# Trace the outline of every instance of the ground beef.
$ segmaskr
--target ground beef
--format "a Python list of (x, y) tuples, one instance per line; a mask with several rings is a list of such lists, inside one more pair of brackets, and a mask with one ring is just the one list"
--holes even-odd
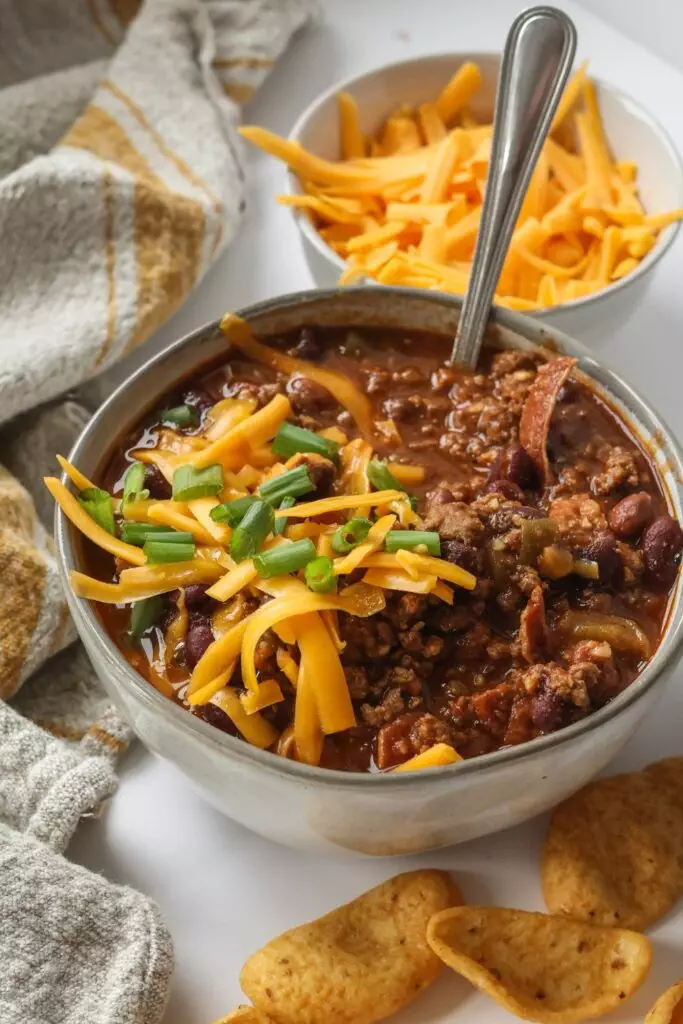
[(559, 523), (561, 538), (571, 545), (579, 547), (588, 545), (598, 531), (604, 531), (607, 527), (607, 521), (599, 503), (588, 494), (584, 493), (569, 497), (556, 499), (551, 503), (548, 515)]
[(603, 497), (616, 490), (635, 489), (639, 487), (640, 481), (637, 465), (633, 454), (622, 447), (617, 445), (605, 445), (599, 448), (597, 454), (599, 461), (603, 463), (603, 469), (592, 477), (590, 483), (591, 492), (596, 496)]
[(451, 727), (443, 720), (429, 713), (418, 714), (408, 713), (381, 727), (377, 739), (377, 764), (380, 769), (389, 768), (427, 750), (437, 743), (453, 743), (453, 733)]
[(424, 518), (424, 526), (425, 530), (438, 531), (443, 540), (458, 540), (466, 544), (475, 546), (485, 538), (486, 529), (482, 521), (477, 514), (472, 511), (469, 506), (461, 502), (453, 502), (446, 504), (438, 504), (429, 508)]

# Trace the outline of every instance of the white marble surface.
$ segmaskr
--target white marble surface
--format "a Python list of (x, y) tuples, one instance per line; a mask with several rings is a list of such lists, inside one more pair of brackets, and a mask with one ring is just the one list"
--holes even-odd
[[(178, 962), (165, 1024), (207, 1024), (240, 1001), (238, 974), (245, 957), (268, 938), (355, 895), (397, 871), (422, 864), (452, 868), (471, 902), (491, 902), (531, 909), (542, 908), (537, 865), (544, 821), (444, 852), (392, 863), (357, 859), (319, 859), (269, 844), (225, 820), (198, 799), (181, 775), (137, 746), (122, 764), (120, 790), (102, 820), (84, 823), (70, 848), (71, 857), (108, 877), (140, 888), (158, 901), (174, 936)], [(477, 5), (456, 0), (325, 0), (323, 19), (296, 42), (247, 112), (247, 119), (286, 133), (300, 110), (323, 88), (345, 76), (391, 60), (439, 50), (500, 48), (507, 26), (523, 4), (518, 0), (481, 0)], [(249, 155), (250, 209), (240, 237), (172, 321), (145, 347), (148, 352), (220, 313), (275, 294), (311, 285), (289, 216), (271, 200), (280, 185), (280, 169), (264, 157)], [(682, 238), (658, 269), (647, 302), (618, 337), (604, 337), (598, 351), (648, 396), (678, 432), (683, 435), (683, 404), (681, 397), (683, 322), (680, 301), (683, 274)], [(680, 115), (683, 75), (574, 3), (559, 3), (574, 16), (580, 35), (580, 56), (588, 56), (595, 73), (632, 93), (657, 114), (683, 150), (683, 120)], [(469, 1024), (501, 1024), (511, 1018), (453, 976), (444, 976), (411, 1008), (394, 1018), (398, 1024), (435, 1024), (459, 1021)], [(654, 929), (655, 967), (643, 991), (609, 1019), (637, 1024), (659, 991), (683, 975), (683, 907)], [(682, 676), (678, 676), (653, 715), (614, 767), (631, 767), (680, 750), (683, 722)]]

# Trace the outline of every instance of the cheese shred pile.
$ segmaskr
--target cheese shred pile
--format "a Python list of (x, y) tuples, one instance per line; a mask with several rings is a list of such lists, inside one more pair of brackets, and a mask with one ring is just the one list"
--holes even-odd
[[(301, 184), (302, 194), (278, 196), (278, 201), (310, 216), (325, 243), (347, 263), (340, 284), (372, 279), (384, 284), (412, 286), (464, 295), (469, 278), (491, 154), (492, 123), (477, 123), (469, 107), (482, 82), (478, 65), (467, 62), (460, 67), (434, 101), (395, 110), (372, 137), (362, 132), (362, 113), (349, 93), (338, 94), (340, 160), (327, 161), (260, 127), (246, 126), (239, 130), (248, 141), (287, 164)], [(636, 163), (613, 160), (600, 113), (596, 89), (581, 66), (570, 80), (533, 175), (499, 281), (496, 302), (519, 311), (534, 311), (590, 296), (631, 273), (656, 244), (662, 229), (683, 218), (683, 209), (647, 214), (638, 195)]]

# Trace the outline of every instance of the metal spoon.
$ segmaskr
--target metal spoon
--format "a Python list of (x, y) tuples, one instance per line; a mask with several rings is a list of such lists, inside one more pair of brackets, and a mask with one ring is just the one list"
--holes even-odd
[(501, 62), (496, 98), (489, 171), (473, 263), (450, 361), (476, 367), (495, 290), (528, 185), (556, 111), (571, 69), (576, 47), (576, 29), (569, 17), (555, 8), (540, 6), (525, 11), (514, 21), (507, 38)]

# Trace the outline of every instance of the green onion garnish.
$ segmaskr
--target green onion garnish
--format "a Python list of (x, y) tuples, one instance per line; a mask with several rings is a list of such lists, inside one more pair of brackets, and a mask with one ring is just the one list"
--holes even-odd
[(319, 556), (307, 564), (305, 570), (305, 575), (306, 583), (310, 590), (319, 593), (328, 593), (336, 588), (336, 578), (332, 561), (328, 556)]
[(385, 462), (373, 458), (369, 463), (367, 473), (370, 483), (378, 490), (396, 490), (405, 491), (405, 487), (392, 475)]
[(241, 562), (255, 554), (274, 527), (274, 514), (272, 506), (267, 502), (261, 499), (256, 499), (251, 505), (242, 519), (239, 526), (234, 530), (230, 545), (230, 553), (235, 562)]
[(150, 538), (143, 544), (143, 550), (149, 564), (156, 564), (185, 561), (189, 561), (194, 558), (195, 550), (194, 540), (177, 542), (168, 538), (168, 536), (164, 539)]
[(273, 505), (279, 505), (282, 499), (286, 497), (298, 497), (316, 490), (306, 465), (301, 465), (284, 472), (263, 483), (259, 489), (259, 495)]
[[(172, 532), (168, 526), (160, 524), (152, 524), (130, 521), (122, 521), (120, 528), (121, 538), (127, 543), (142, 546), (148, 538), (154, 539), (158, 536), (171, 533)], [(186, 535), (178, 533), (176, 536), (186, 537)], [(187, 535), (191, 539), (191, 534)]]
[(392, 553), (402, 549), (415, 551), (417, 548), (424, 547), (429, 555), (440, 557), (441, 552), (440, 543), (440, 536), (438, 532), (434, 531), (406, 530), (397, 530), (388, 532), (385, 539), (385, 548), (387, 552)]
[(340, 446), (337, 442), (324, 438), (313, 432), (285, 421), (280, 427), (272, 443), (272, 449), (275, 454), (281, 457), (288, 458), (298, 453), (305, 452), (313, 452), (333, 461), (337, 461)]
[(87, 488), (79, 492), (78, 501), (90, 517), (100, 526), (114, 536), (116, 531), (112, 498), (108, 492), (99, 488)]
[[(276, 537), (282, 535), (287, 524), (287, 517), (275, 518), (275, 523), (273, 529), (273, 533)], [(281, 500), (279, 507), (281, 509), (287, 509), (292, 507), (296, 503), (296, 499), (292, 496), (286, 496)]]
[(214, 464), (201, 469), (196, 469), (189, 465), (179, 467), (173, 475), (172, 492), (173, 499), (179, 501), (188, 501), (207, 496), (215, 496), (224, 488), (222, 467), (218, 464)]
[(144, 488), (145, 474), (145, 466), (139, 462), (133, 462), (129, 467), (124, 476), (123, 483), (123, 502), (135, 500), (146, 500), (149, 496), (149, 490)]
[(163, 597), (159, 596), (155, 596), (132, 603), (129, 630), (132, 635), (136, 637), (140, 637), (156, 623), (163, 613), (165, 605)]
[(184, 404), (179, 406), (163, 410), (159, 416), (161, 422), (184, 428), (184, 427), (195, 426), (199, 424), (200, 418), (197, 408)]
[(372, 525), (369, 519), (360, 517), (351, 519), (346, 523), (339, 526), (335, 532), (332, 539), (332, 547), (334, 552), (341, 555), (346, 554), (365, 540)]
[(295, 542), (255, 554), (253, 558), (254, 565), (262, 578), (267, 578), (286, 575), (295, 572), (311, 563), (316, 557), (316, 549), (309, 537)]
[(226, 503), (220, 504), (209, 511), (210, 515), (215, 522), (222, 523), (226, 523), (233, 528), (237, 527), (241, 522), (248, 510), (259, 498), (252, 496), (245, 496)]

